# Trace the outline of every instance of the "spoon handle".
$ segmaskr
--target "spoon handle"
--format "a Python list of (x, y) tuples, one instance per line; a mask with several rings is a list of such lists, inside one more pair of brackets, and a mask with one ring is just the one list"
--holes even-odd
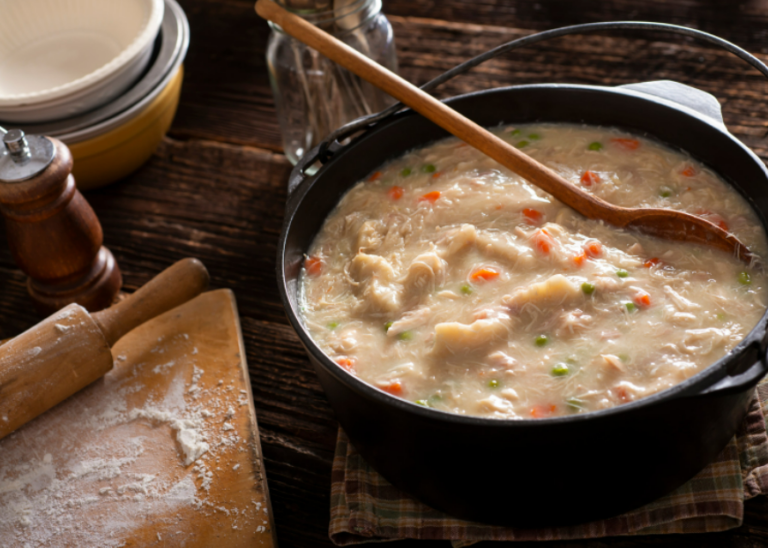
[(287, 11), (272, 0), (257, 0), (255, 10), (260, 16), (280, 26), (283, 31), (386, 92), (436, 124), (553, 196), (589, 219), (598, 219), (618, 227), (635, 229), (660, 238), (708, 245), (732, 254), (748, 263), (753, 255), (736, 237), (706, 220), (681, 211), (663, 209), (627, 208), (613, 205), (588, 193), (451, 108), (305, 20)]
[(590, 219), (602, 219), (612, 224), (623, 226), (629, 219), (622, 219), (622, 210), (580, 189), (549, 169), (503, 140), (433, 97), (307, 21), (289, 12), (271, 0), (258, 0), (255, 7), (260, 16), (280, 26), (283, 31), (329, 58), (397, 99), (436, 124), (511, 170)]

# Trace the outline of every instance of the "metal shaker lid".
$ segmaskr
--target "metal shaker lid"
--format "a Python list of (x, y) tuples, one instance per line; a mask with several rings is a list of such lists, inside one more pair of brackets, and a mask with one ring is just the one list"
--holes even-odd
[(46, 169), (54, 159), (56, 150), (52, 142), (47, 137), (36, 135), (26, 136), (22, 130), (16, 129), (6, 130), (0, 126), (0, 183), (11, 183), (23, 181), (32, 178)]

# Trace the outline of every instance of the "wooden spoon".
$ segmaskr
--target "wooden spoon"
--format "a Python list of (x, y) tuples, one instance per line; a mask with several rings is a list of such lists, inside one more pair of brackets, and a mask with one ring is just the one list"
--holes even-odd
[(254, 8), (260, 16), (280, 26), (283, 31), (381, 89), (422, 115), (553, 196), (589, 219), (601, 220), (618, 227), (638, 230), (660, 238), (708, 245), (729, 253), (746, 262), (752, 260), (752, 254), (736, 237), (707, 220), (684, 212), (658, 208), (627, 208), (613, 205), (582, 190), (503, 140), (385, 68), (303, 19), (289, 12), (271, 0), (258, 0)]

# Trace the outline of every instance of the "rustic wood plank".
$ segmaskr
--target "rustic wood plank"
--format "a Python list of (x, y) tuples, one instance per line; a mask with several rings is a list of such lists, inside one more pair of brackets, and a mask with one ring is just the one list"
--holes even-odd
[(281, 151), (282, 147), (266, 66), (265, 53), (269, 29), (266, 22), (256, 15), (251, 0), (184, 0), (180, 2), (190, 21), (191, 41), (185, 65), (185, 77), (180, 105), (171, 133), (178, 138), (200, 138)]
[[(765, 86), (757, 72), (728, 54), (690, 40), (663, 34), (649, 36), (632, 32), (629, 37), (598, 35), (571, 37), (524, 49), (475, 69), (472, 74), (447, 85), (437, 95), (441, 97), (494, 86), (541, 82), (567, 82), (612, 85), (655, 79), (674, 79), (714, 93), (724, 104), (726, 121), (737, 136), (762, 137), (766, 132), (766, 109), (754, 110), (754, 106), (762, 106)], [(179, 110), (171, 134), (179, 139), (200, 138), (279, 151), (283, 150), (264, 57), (269, 30), (267, 24), (255, 15), (252, 2), (244, 0), (187, 0), (182, 2), (189, 17), (193, 37), (187, 61), (187, 71)], [(592, 3), (603, 7), (598, 11), (582, 13), (567, 2), (514, 3), (489, 0), (472, 4), (458, 0), (435, 4), (389, 0), (385, 5), (394, 27), (402, 76), (419, 85), (470, 57), (506, 41), (529, 34), (532, 29), (543, 29), (580, 22), (616, 19), (630, 12), (622, 0)], [(722, 35), (751, 50), (764, 49), (764, 33), (755, 22), (768, 21), (768, 15), (750, 5), (737, 13), (731, 8), (718, 8), (711, 3), (690, 0), (681, 4), (655, 1), (631, 18), (684, 23)], [(449, 23), (433, 18), (437, 15), (456, 22)], [(760, 145), (756, 139), (745, 141), (752, 146)], [(707, 20), (709, 26), (697, 24)]]
[(768, 2), (761, 0), (745, 2), (714, 2), (707, 0), (647, 0), (640, 2), (633, 0), (603, 0), (596, 2), (574, 2), (570, 0), (539, 0), (532, 2), (521, 2), (514, 0), (442, 0), (438, 2), (414, 2), (410, 0), (384, 0), (384, 12), (391, 15), (419, 17), (456, 22), (504, 26), (535, 30), (542, 30), (581, 23), (620, 20), (655, 21), (684, 25), (720, 35), (748, 49), (768, 53), (765, 28), (768, 21)]

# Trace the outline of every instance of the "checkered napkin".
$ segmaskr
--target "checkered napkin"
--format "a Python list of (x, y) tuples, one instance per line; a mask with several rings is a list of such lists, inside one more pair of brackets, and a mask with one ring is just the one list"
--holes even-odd
[(768, 381), (758, 387), (750, 404), (749, 412), (738, 432), (715, 461), (687, 483), (666, 496), (635, 510), (616, 517), (575, 526), (541, 529), (517, 529), (486, 525), (452, 518), (425, 505), (396, 489), (377, 473), (350, 444), (345, 433), (339, 430), (332, 474), (330, 538), (337, 545), (389, 541), (407, 538), (450, 540), (456, 548), (484, 540), (523, 541), (581, 539), (625, 535), (716, 532), (738, 527), (743, 522), (743, 501), (762, 494), (768, 494), (768, 437), (766, 430), (768, 411)]

